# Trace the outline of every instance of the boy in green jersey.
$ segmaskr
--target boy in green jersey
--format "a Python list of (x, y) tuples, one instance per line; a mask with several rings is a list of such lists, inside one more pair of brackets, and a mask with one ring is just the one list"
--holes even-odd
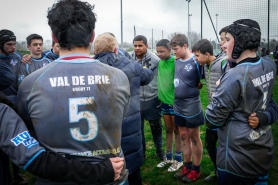
[[(161, 102), (161, 114), (162, 112), (166, 130), (166, 156), (165, 160), (159, 163), (156, 167), (163, 167), (167, 164), (172, 163), (172, 164), (168, 169), (169, 173), (177, 170), (183, 165), (182, 160), (182, 149), (180, 137), (178, 128), (174, 122), (174, 113), (173, 109), (174, 97), (174, 56), (171, 56), (171, 49), (169, 45), (170, 41), (166, 39), (162, 39), (156, 44), (157, 56), (161, 59), (159, 63), (158, 70), (158, 97)], [(173, 154), (172, 149), (174, 134), (175, 134), (176, 147), (176, 151), (175, 156), (173, 161)]]

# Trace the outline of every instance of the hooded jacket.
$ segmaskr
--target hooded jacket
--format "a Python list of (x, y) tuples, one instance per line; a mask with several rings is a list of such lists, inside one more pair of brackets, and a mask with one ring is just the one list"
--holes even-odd
[(157, 98), (157, 84), (158, 68), (158, 64), (160, 60), (158, 56), (157, 56), (149, 50), (148, 49), (145, 55), (144, 55), (142, 59), (138, 59), (134, 51), (131, 54), (131, 58), (136, 61), (144, 67), (142, 68), (148, 68), (153, 71), (154, 78), (153, 79), (149, 84), (140, 88), (140, 101), (148, 101), (154, 99), (156, 96)]
[(131, 174), (143, 164), (143, 154), (141, 128), (140, 106), (139, 87), (145, 85), (149, 84), (153, 78), (153, 74), (150, 69), (142, 68), (142, 66), (134, 61), (122, 56), (117, 55), (111, 52), (102, 52), (94, 56), (96, 60), (97, 59), (101, 62), (108, 65), (112, 66), (121, 70), (127, 75), (130, 85), (130, 103), (126, 115), (123, 120), (122, 127), (122, 135), (121, 146), (123, 150), (126, 162), (126, 167), (129, 171), (129, 174)]

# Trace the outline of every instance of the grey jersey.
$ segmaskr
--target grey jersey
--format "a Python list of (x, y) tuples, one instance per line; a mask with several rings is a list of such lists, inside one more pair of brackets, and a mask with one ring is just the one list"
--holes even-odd
[(206, 119), (212, 124), (219, 127), (218, 132), (218, 138), (217, 165), (218, 169), (234, 174), (247, 177), (256, 177), (268, 171), (273, 163), (274, 152), (273, 147), (274, 147), (271, 129), (270, 126), (263, 126), (253, 130), (249, 125), (248, 118), (251, 113), (258, 111), (264, 111), (269, 103), (274, 85), (276, 69), (273, 61), (261, 58), (257, 58), (254, 62), (245, 61), (239, 64), (225, 73), (221, 80), (220, 84), (216, 89), (215, 95), (213, 96), (212, 101), (208, 106), (206, 112)]
[(175, 97), (174, 104), (173, 106), (175, 114), (180, 115), (186, 117), (191, 117), (200, 113), (202, 109), (201, 103), (200, 100), (200, 92), (198, 88), (198, 84), (200, 81), (202, 68), (201, 67), (194, 58), (194, 56), (193, 56), (187, 60), (183, 60), (179, 59), (175, 61), (175, 72), (174, 83), (175, 89), (174, 93)]
[(29, 133), (24, 123), (20, 117), (9, 107), (1, 103), (0, 104), (0, 147), (2, 151), (8, 155), (13, 162), (15, 164), (21, 168), (26, 169), (31, 162), (42, 152), (46, 152), (44, 148), (40, 146), (36, 139), (33, 138)]
[(220, 55), (208, 66), (209, 65), (204, 65), (204, 71), (205, 75), (206, 85), (208, 92), (208, 98), (209, 102), (211, 102), (211, 98), (214, 92), (215, 92), (216, 86), (216, 82), (219, 80), (223, 73), (222, 70), (222, 64), (225, 59), (225, 55)]
[(32, 62), (31, 64), (26, 63), (22, 63), (20, 64), (20, 68), (18, 76), (18, 86), (19, 86), (23, 79), (30, 74), (39, 69), (45, 66), (51, 62), (53, 61), (45, 56), (47, 55), (43, 55), (40, 59), (31, 58)]
[(16, 81), (9, 87), (2, 91), (2, 93), (6, 95), (6, 96), (12, 103), (16, 104), (17, 99), (18, 83), (18, 76), (20, 68), (21, 59), (21, 55), (18, 53), (14, 52), (14, 53), (7, 56), (1, 55), (0, 53), (0, 62), (5, 62), (12, 70), (15, 75), (16, 79)]
[(131, 54), (131, 58), (136, 61), (144, 67), (142, 68), (148, 68), (153, 71), (154, 78), (153, 79), (148, 85), (142, 86), (140, 88), (140, 101), (148, 101), (153, 99), (157, 97), (158, 96), (157, 91), (157, 83), (158, 69), (158, 65), (160, 60), (158, 56), (150, 51), (151, 50), (147, 50), (146, 54), (144, 55), (142, 59), (138, 59), (134, 51)]
[[(27, 76), (22, 83), (19, 89), (18, 97), (19, 101), (18, 106), (18, 112), (24, 119), (26, 125), (34, 128), (38, 141), (49, 150), (64, 154), (82, 161), (88, 161), (94, 163), (98, 163), (110, 157), (123, 157), (121, 146), (121, 134), (122, 120), (127, 109), (129, 100), (130, 90), (128, 79), (123, 72), (91, 58), (81, 55), (60, 58)], [(123, 169), (122, 177), (127, 175), (126, 169)]]

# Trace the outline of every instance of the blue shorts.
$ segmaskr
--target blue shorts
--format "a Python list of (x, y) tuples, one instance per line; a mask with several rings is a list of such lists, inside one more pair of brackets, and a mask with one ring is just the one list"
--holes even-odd
[(188, 117), (180, 115), (175, 114), (175, 116), (174, 121), (177, 126), (182, 127), (192, 128), (196, 128), (204, 124), (204, 118), (203, 111), (199, 111), (201, 112), (196, 115), (191, 117)]
[(161, 103), (161, 107), (160, 105), (161, 110), (161, 114), (164, 115), (174, 115), (173, 106), (174, 105), (172, 105)]

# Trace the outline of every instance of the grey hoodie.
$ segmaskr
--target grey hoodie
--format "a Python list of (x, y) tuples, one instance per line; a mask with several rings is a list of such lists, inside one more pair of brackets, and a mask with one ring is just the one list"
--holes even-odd
[(131, 58), (141, 64), (144, 68), (148, 68), (152, 70), (153, 72), (154, 77), (152, 81), (147, 85), (143, 86), (140, 87), (140, 101), (148, 101), (154, 99), (156, 96), (157, 98), (157, 82), (158, 68), (158, 64), (160, 60), (158, 56), (150, 51), (151, 50), (147, 50), (147, 52), (143, 57), (142, 59), (138, 59), (134, 51), (131, 54)]

